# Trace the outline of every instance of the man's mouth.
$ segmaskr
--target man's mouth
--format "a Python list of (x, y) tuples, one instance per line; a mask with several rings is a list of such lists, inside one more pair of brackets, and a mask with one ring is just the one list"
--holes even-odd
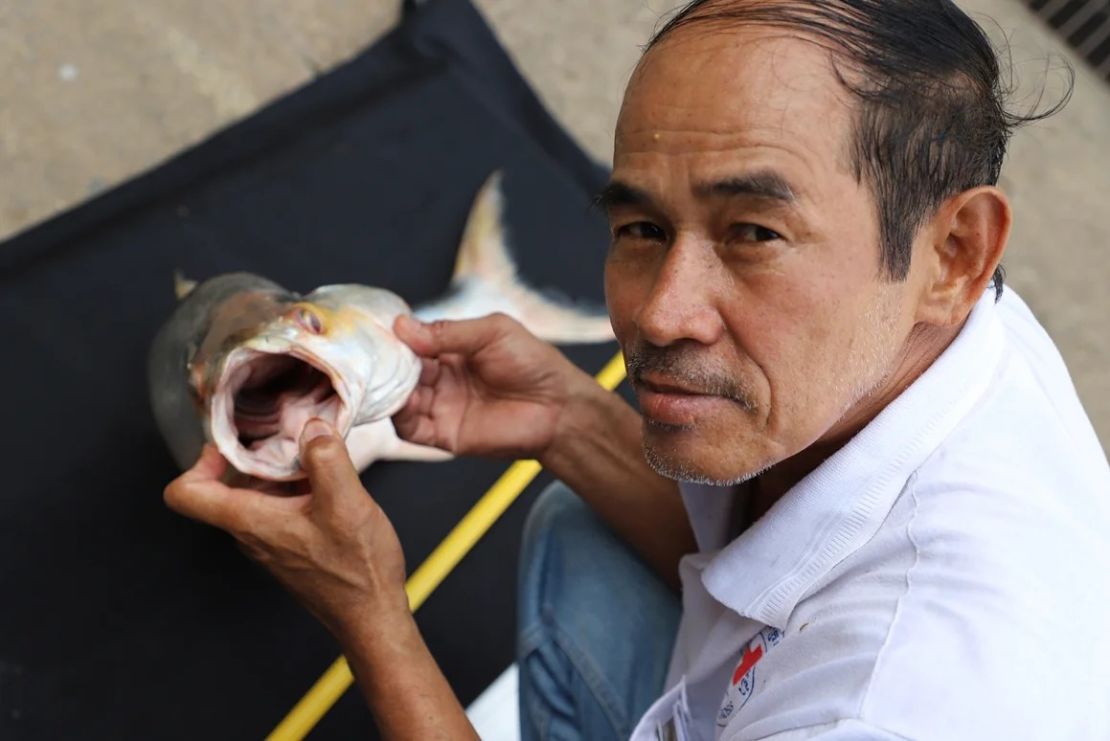
[(709, 393), (677, 380), (654, 374), (648, 373), (634, 377), (633, 384), (638, 396), (642, 414), (650, 421), (673, 427), (688, 427), (694, 424), (698, 419), (729, 400), (719, 394)]
[(675, 380), (657, 374), (647, 373), (637, 377), (633, 382), (653, 393), (690, 396), (717, 396), (713, 394)]

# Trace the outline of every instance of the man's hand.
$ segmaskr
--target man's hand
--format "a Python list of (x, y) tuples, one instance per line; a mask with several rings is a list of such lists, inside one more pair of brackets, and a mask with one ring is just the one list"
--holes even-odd
[(501, 314), (477, 319), (422, 324), (408, 317), (398, 317), (393, 331), (421, 357), (424, 367), (418, 384), (405, 407), (392, 419), (400, 436), (415, 443), (439, 447), (457, 454), (533, 457), (578, 494), (670, 584), (677, 584), (679, 559), (696, 548), (676, 484), (659, 476), (646, 465), (642, 449), (640, 416), (617, 395), (604, 390), (551, 345), (536, 338), (519, 323)]
[(422, 358), (423, 368), (419, 383), (405, 407), (392, 419), (400, 437), (418, 444), (438, 447), (460, 455), (486, 455), (516, 457), (540, 457), (552, 444), (570, 400), (580, 388), (592, 393), (597, 384), (551, 345), (538, 339), (516, 321), (500, 313), (479, 319), (422, 324), (405, 315), (398, 319), (393, 330)]
[(315, 419), (305, 426), (301, 441), (301, 462), (309, 477), (310, 493), (288, 497), (276, 496), (251, 489), (230, 487), (219, 481), (229, 466), (213, 445), (206, 446), (196, 465), (169, 485), (164, 494), (167, 505), (179, 513), (220, 528), (232, 534), (252, 558), (262, 564), (342, 642), (369, 624), (382, 626), (410, 617), (404, 589), (405, 569), (402, 552), (394, 530), (387, 517), (362, 486), (341, 439), (325, 423)]
[(212, 445), (206, 447), (196, 465), (165, 488), (165, 503), (180, 513), (228, 531), (336, 636), (385, 739), (477, 739), (463, 710), (423, 642), (409, 608), (404, 589), (405, 570), (402, 552), (392, 525), (363, 488), (342, 441), (322, 420), (311, 420), (304, 430), (300, 442), (301, 463), (309, 477), (309, 493), (284, 497), (252, 489), (231, 487), (219, 481), (229, 466)]

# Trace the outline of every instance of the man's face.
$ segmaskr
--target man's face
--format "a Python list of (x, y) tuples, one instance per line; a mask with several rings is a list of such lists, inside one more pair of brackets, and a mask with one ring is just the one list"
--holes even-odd
[(614, 238), (605, 271), (608, 306), (645, 417), (644, 440), (647, 458), (658, 471), (674, 478), (723, 483), (741, 481), (807, 448), (845, 435), (896, 365), (913, 325), (912, 283), (890, 282), (881, 267), (877, 210), (869, 188), (857, 182), (848, 162), (854, 102), (835, 76), (827, 51), (785, 32), (762, 29), (717, 31), (696, 26), (677, 32), (645, 56), (628, 86), (617, 129), (612, 183), (605, 196)]

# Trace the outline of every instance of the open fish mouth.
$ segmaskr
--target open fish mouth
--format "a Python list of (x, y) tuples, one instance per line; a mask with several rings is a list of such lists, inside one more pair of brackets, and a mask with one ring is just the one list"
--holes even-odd
[(337, 414), (338, 397), (327, 375), (307, 362), (291, 356), (273, 355), (261, 355), (248, 361), (249, 375), (238, 389), (232, 391), (233, 407), (233, 425), (237, 431), (240, 444), (250, 450), (255, 450), (283, 430), (283, 424), (293, 409), (313, 410), (313, 415), (335, 423)]
[(319, 359), (297, 351), (271, 352), (243, 348), (229, 358), (212, 403), (212, 435), (222, 454), (241, 472), (273, 480), (289, 480), (302, 477), (298, 460), (300, 434), (309, 419), (319, 418), (328, 422), (342, 434), (350, 424), (350, 413), (341, 379)]

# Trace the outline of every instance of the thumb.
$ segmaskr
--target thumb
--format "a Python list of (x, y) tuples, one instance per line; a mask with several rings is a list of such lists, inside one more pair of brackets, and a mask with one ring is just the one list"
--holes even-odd
[(441, 320), (430, 323), (423, 323), (405, 314), (397, 319), (394, 325), (394, 333), (417, 354), (426, 357), (435, 357), (447, 353), (471, 356), (498, 340), (519, 324), (505, 314), (493, 314), (480, 318), (455, 321)]
[(361, 482), (355, 469), (343, 440), (328, 423), (320, 419), (312, 419), (304, 426), (300, 439), (300, 462), (310, 481), (313, 498), (325, 507), (333, 509), (348, 496), (362, 492)]

